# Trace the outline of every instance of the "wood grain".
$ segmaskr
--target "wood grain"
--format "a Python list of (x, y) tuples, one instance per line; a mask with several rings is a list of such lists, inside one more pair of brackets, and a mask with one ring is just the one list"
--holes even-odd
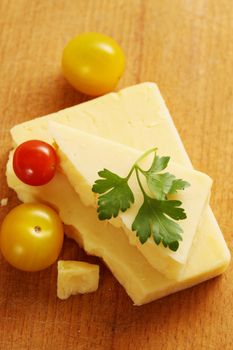
[[(61, 0), (0, 0), (0, 111), (1, 117), (0, 140), (0, 198), (9, 197), (9, 206), (0, 209), (0, 220), (17, 202), (15, 195), (7, 188), (4, 175), (7, 153), (11, 146), (9, 130), (14, 124), (85, 101), (87, 97), (77, 93), (66, 83), (60, 73), (60, 59), (62, 50), (67, 41), (78, 33), (85, 31), (98, 31), (112, 36), (122, 45), (127, 57), (127, 68), (118, 88), (144, 81), (157, 81), (195, 167), (208, 173), (214, 180), (211, 204), (231, 250), (233, 246), (232, 240), (233, 208), (233, 84), (233, 8), (231, 0)], [(102, 350), (188, 350), (192, 349), (215, 350), (233, 350), (233, 302), (232, 265), (223, 276), (142, 307), (134, 307), (122, 288), (107, 269), (101, 263), (101, 278), (99, 291), (94, 294), (74, 297), (63, 303), (56, 298), (56, 266), (36, 274), (20, 273), (9, 266), (2, 258), (0, 264), (0, 350), (51, 350), (55, 349)], [(98, 261), (87, 256), (72, 241), (66, 240), (62, 256), (68, 259), (77, 258), (93, 261)]]

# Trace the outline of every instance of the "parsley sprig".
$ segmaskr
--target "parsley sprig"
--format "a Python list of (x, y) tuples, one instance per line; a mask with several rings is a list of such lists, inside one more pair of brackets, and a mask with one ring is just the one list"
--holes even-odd
[[(186, 219), (186, 214), (183, 208), (180, 207), (183, 202), (176, 200), (169, 200), (168, 196), (175, 193), (179, 190), (183, 190), (191, 184), (181, 179), (176, 179), (176, 177), (168, 172), (160, 173), (167, 167), (170, 157), (159, 157), (157, 154), (157, 148), (152, 148), (144, 153), (133, 165), (126, 177), (121, 177), (107, 169), (101, 170), (98, 174), (101, 178), (96, 180), (92, 188), (92, 191), (99, 194), (97, 212), (100, 220), (110, 219), (118, 216), (120, 211), (125, 212), (134, 202), (134, 196), (128, 182), (133, 172), (135, 172), (138, 184), (143, 195), (143, 202), (132, 224), (132, 229), (136, 234), (142, 244), (146, 242), (151, 235), (158, 246), (161, 242), (166, 247), (174, 251), (178, 249), (179, 243), (182, 239), (183, 230), (175, 221)], [(138, 164), (151, 153), (155, 153), (151, 167), (147, 170), (142, 169)], [(144, 176), (151, 196), (145, 191), (141, 181), (141, 176)]]

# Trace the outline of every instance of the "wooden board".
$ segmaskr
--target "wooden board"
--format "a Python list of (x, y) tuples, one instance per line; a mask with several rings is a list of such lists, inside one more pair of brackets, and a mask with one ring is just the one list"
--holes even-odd
[[(0, 140), (0, 198), (9, 197), (9, 206), (0, 209), (0, 221), (17, 202), (15, 194), (7, 188), (4, 175), (7, 153), (11, 146), (9, 131), (14, 124), (85, 101), (87, 97), (75, 92), (60, 75), (60, 60), (63, 47), (70, 38), (83, 31), (98, 31), (112, 36), (122, 45), (127, 57), (127, 68), (118, 88), (144, 81), (156, 81), (159, 85), (189, 154), (195, 167), (209, 174), (214, 180), (211, 204), (229, 245), (232, 250), (233, 184), (233, 84), (233, 8), (231, 0), (53, 0), (0, 0), (0, 113), (1, 117)], [(56, 298), (56, 266), (36, 274), (22, 273), (12, 269), (1, 257), (0, 264), (0, 350), (33, 350), (73, 349), (118, 350), (185, 350), (190, 349), (233, 350), (233, 300), (232, 265), (223, 276), (141, 307), (134, 307), (122, 288), (107, 269), (101, 264), (100, 289), (95, 294), (73, 297), (63, 303)], [(89, 261), (98, 261), (85, 255), (72, 241), (66, 240), (61, 257), (72, 259), (82, 258)]]

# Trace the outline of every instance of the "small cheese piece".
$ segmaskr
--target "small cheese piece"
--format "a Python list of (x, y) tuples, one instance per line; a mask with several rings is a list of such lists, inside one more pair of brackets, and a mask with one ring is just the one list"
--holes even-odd
[(59, 260), (57, 266), (58, 270), (57, 285), (57, 294), (58, 298), (63, 299), (67, 299), (69, 296), (78, 294), (78, 293), (82, 294), (94, 292), (98, 289), (99, 277), (99, 265), (90, 264), (85, 262), (77, 261), (69, 261)]
[[(151, 236), (146, 243), (141, 244), (135, 233), (131, 229), (133, 221), (136, 216), (139, 209), (143, 203), (143, 196), (137, 183), (135, 173), (130, 179), (129, 184), (134, 195), (135, 203), (124, 213), (120, 212), (118, 216), (131, 244), (135, 245), (145, 257), (151, 265), (163, 274), (170, 278), (178, 279), (180, 273), (187, 260), (190, 248), (201, 217), (209, 198), (211, 183), (211, 179), (206, 175), (202, 173), (182, 166), (170, 161), (167, 168), (163, 171), (169, 172), (179, 178), (183, 178), (192, 185), (184, 191), (180, 191), (171, 198), (181, 201), (187, 215), (187, 219), (179, 221), (179, 224), (183, 230), (182, 239), (178, 250), (175, 253), (161, 244), (157, 246)], [(92, 192), (91, 188), (98, 176), (98, 171), (107, 168), (122, 177), (126, 177), (131, 167), (141, 155), (142, 153), (134, 149), (112, 141), (92, 135), (82, 131), (64, 125), (60, 123), (51, 122), (49, 128), (51, 134), (59, 147), (60, 155), (60, 162), (61, 166), (72, 185), (80, 196), (85, 205), (91, 205), (96, 207), (96, 195)], [(146, 158), (143, 163), (140, 163), (143, 169), (149, 169), (153, 158), (153, 154), (151, 159)], [(112, 224), (119, 225), (119, 220), (111, 219)], [(146, 181), (142, 176), (143, 187), (146, 188)]]

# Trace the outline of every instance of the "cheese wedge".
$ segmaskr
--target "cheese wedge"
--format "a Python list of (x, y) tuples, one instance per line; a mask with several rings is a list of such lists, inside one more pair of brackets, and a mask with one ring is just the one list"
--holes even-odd
[[(167, 279), (150, 266), (138, 250), (127, 242), (126, 238), (121, 229), (117, 229), (108, 224), (96, 221), (96, 212), (90, 208), (86, 208), (81, 203), (78, 196), (68, 182), (65, 176), (58, 174), (49, 185), (38, 188), (34, 188), (25, 185), (16, 178), (12, 169), (12, 159), (10, 159), (7, 166), (7, 178), (9, 186), (15, 190), (22, 201), (43, 201), (57, 208), (63, 221), (71, 227), (67, 234), (81, 244), (88, 253), (102, 257), (113, 273), (126, 290), (135, 304), (139, 305), (188, 287), (220, 274), (227, 268), (230, 260), (230, 254), (212, 211), (209, 207), (202, 220), (202, 224), (194, 240), (181, 281), (177, 282)], [(102, 137), (108, 138), (140, 150), (146, 150), (154, 145), (155, 139), (161, 154), (170, 154), (173, 160), (179, 163), (191, 168), (191, 164), (156, 84), (150, 83), (143, 83), (123, 90), (118, 93), (112, 93), (74, 107), (17, 125), (11, 131), (13, 141), (15, 146), (28, 139), (40, 139), (52, 143), (53, 139), (48, 130), (48, 120), (54, 120)]]
[[(184, 167), (173, 162), (169, 162), (166, 172), (170, 172), (178, 178), (183, 178), (192, 185), (184, 191), (180, 191), (171, 198), (181, 201), (187, 215), (187, 219), (179, 221), (179, 224), (183, 230), (182, 240), (178, 250), (174, 252), (162, 245), (157, 246), (151, 236), (146, 243), (142, 245), (136, 235), (131, 229), (133, 221), (136, 216), (139, 209), (143, 203), (143, 196), (138, 185), (135, 173), (130, 179), (129, 184), (134, 194), (135, 203), (124, 213), (120, 212), (117, 220), (113, 218), (111, 224), (119, 225), (119, 217), (121, 220), (121, 225), (125, 231), (131, 244), (136, 246), (152, 266), (169, 278), (178, 279), (180, 273), (187, 260), (191, 245), (204, 209), (208, 201), (211, 183), (211, 179), (206, 175), (200, 172)], [(110, 141), (64, 125), (60, 123), (50, 122), (49, 127), (50, 132), (59, 148), (60, 154), (60, 164), (65, 174), (85, 205), (97, 206), (96, 199), (96, 195), (92, 192), (91, 188), (98, 176), (98, 171), (107, 168), (122, 177), (126, 177), (131, 167), (137, 160), (141, 156), (141, 152), (134, 149), (115, 142)], [(139, 164), (145, 169), (149, 169), (153, 156), (147, 158)], [(143, 187), (146, 188), (146, 180), (142, 178)]]
[(57, 265), (58, 272), (57, 283), (57, 297), (63, 300), (66, 299), (72, 295), (90, 293), (95, 291), (98, 289), (99, 279), (99, 266), (80, 261), (60, 260)]

